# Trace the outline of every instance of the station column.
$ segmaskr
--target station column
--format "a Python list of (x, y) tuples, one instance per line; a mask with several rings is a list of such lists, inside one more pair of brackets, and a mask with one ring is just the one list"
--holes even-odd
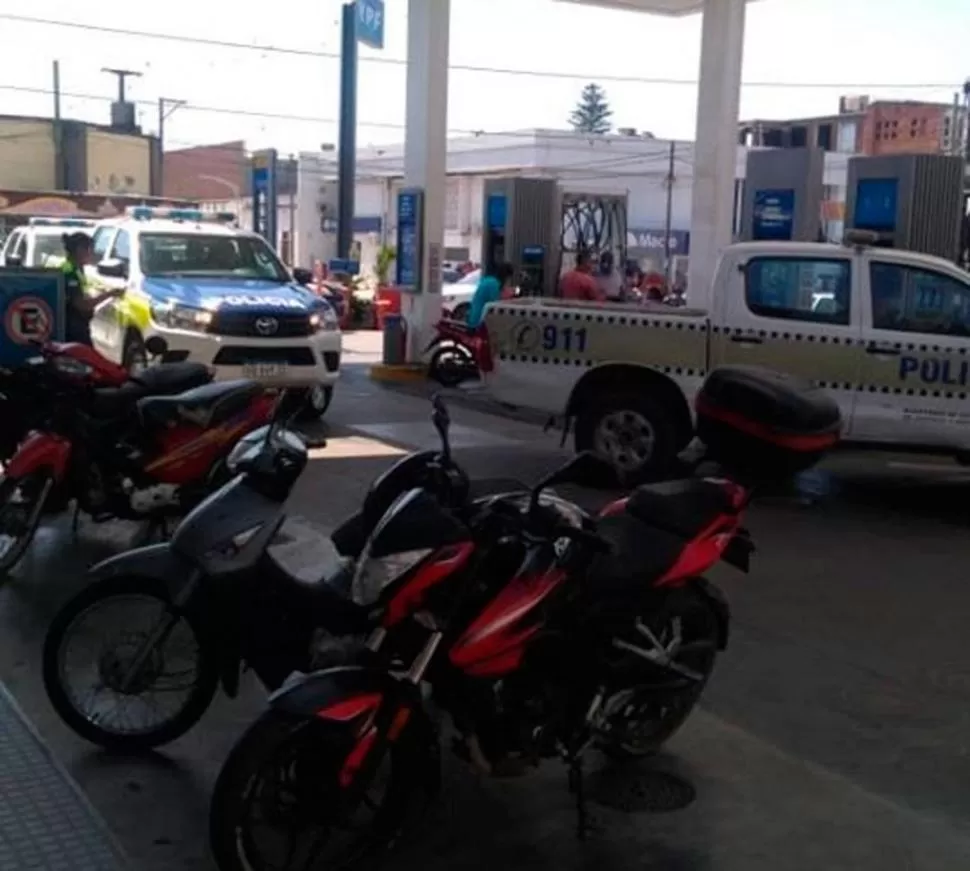
[(450, 10), (450, 0), (408, 0), (408, 28), (404, 186), (423, 189), (424, 197), (420, 293), (402, 294), (402, 311), (408, 323), (408, 361), (417, 363), (441, 311), (441, 261), (443, 254), (444, 219), (446, 190), (447, 117)]
[(713, 277), (718, 256), (731, 240), (734, 211), (734, 193), (738, 146), (738, 127), (746, 0), (705, 0), (703, 7), (702, 34), (692, 190), (691, 230), (688, 283), (688, 301), (693, 306), (703, 307), (711, 304)]

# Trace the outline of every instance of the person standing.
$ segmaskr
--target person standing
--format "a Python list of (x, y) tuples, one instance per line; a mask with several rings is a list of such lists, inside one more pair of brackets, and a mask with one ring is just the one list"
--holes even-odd
[(513, 280), (515, 271), (509, 263), (498, 263), (492, 273), (483, 275), (477, 285), (470, 303), (466, 320), (467, 325), (471, 328), (477, 328), (484, 318), (486, 305), (510, 297), (514, 294)]
[(561, 277), (559, 287), (560, 295), (563, 299), (572, 300), (601, 302), (605, 300), (605, 296), (592, 275), (592, 265), (589, 253), (585, 251), (581, 251), (576, 254), (575, 266)]
[(87, 294), (87, 280), (84, 270), (85, 266), (92, 262), (92, 240), (86, 233), (76, 232), (62, 236), (66, 258), (60, 269), (64, 277), (66, 322), (65, 329), (65, 338), (67, 342), (81, 343), (93, 347), (90, 325), (95, 309), (105, 301), (122, 297), (125, 292), (125, 288), (117, 288), (92, 297)]

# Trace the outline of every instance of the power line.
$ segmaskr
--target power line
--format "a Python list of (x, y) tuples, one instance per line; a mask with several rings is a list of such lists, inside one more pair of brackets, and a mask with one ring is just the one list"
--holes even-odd
[[(206, 106), (185, 102), (179, 110), (193, 111), (270, 120), (280, 120), (306, 123), (334, 125), (338, 123), (336, 119), (283, 113), (265, 112), (248, 109)], [(534, 139), (536, 134), (531, 130), (512, 130), (500, 131), (477, 129), (449, 128), (448, 132), (471, 137), (490, 136), (513, 138)], [(0, 90), (43, 95), (50, 95), (54, 93), (52, 89), (0, 83)], [(101, 95), (60, 91), (63, 98), (111, 102), (112, 98)], [(400, 123), (380, 122), (359, 122), (360, 127), (380, 129), (399, 130), (406, 130), (406, 125)], [(628, 153), (641, 153), (633, 150), (626, 151), (624, 137), (617, 137), (606, 142), (605, 147)], [(548, 131), (553, 134), (560, 133), (564, 139), (584, 135), (568, 131)], [(135, 104), (157, 108), (157, 102), (149, 100), (133, 100)]]
[[(262, 45), (152, 31), (148, 31), (0, 13), (0, 19), (25, 24), (73, 29), (110, 35), (132, 37), (274, 54), (339, 60), (340, 53), (266, 44)], [(482, 65), (451, 64), (449, 69), (457, 71), (551, 79), (674, 86), (697, 86), (697, 80), (666, 77), (648, 77), (586, 72), (527, 70)], [(755, 81), (742, 83), (744, 87), (773, 88), (855, 90), (938, 90), (958, 88), (963, 83), (859, 83)], [(359, 62), (366, 63), (401, 66), (407, 63), (406, 59), (377, 55), (360, 57)]]

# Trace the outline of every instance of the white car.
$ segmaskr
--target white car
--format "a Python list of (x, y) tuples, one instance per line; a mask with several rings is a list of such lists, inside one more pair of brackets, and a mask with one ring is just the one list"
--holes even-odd
[(64, 257), (62, 237), (65, 233), (80, 232), (94, 233), (95, 222), (81, 219), (31, 218), (27, 225), (14, 228), (0, 249), (0, 267), (13, 268), (47, 268), (59, 266)]
[(339, 373), (342, 341), (337, 316), (330, 304), (297, 282), (260, 235), (231, 226), (236, 217), (228, 214), (206, 214), (196, 210), (131, 207), (123, 218), (101, 222), (93, 234), (94, 263), (88, 267), (93, 292), (107, 288), (124, 287), (125, 296), (99, 306), (92, 321), (92, 338), (98, 351), (134, 370), (146, 363), (146, 340), (157, 335), (167, 342), (166, 360), (203, 362), (215, 369), (217, 379), (251, 378), (271, 388), (303, 388), (307, 394), (307, 413), (318, 416), (327, 411)]
[(481, 278), (481, 270), (477, 269), (467, 274), (456, 282), (442, 285), (442, 311), (445, 316), (458, 320), (465, 320), (475, 290)]

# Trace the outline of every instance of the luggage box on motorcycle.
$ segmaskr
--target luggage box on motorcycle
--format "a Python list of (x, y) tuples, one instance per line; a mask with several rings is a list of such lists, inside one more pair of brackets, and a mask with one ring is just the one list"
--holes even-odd
[(756, 366), (731, 365), (714, 369), (705, 380), (695, 399), (697, 435), (706, 446), (708, 458), (743, 476), (762, 480), (788, 477), (815, 465), (840, 439), (842, 421), (838, 405), (826, 391), (791, 376)]

